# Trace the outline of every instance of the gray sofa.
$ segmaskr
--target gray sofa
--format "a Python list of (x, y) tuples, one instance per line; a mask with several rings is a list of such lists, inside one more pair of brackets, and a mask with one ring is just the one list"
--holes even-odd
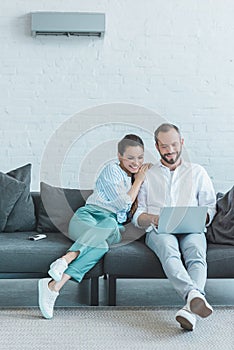
[[(41, 200), (41, 195), (38, 193), (32, 193), (33, 202), (36, 219), (36, 224), (34, 230), (17, 232), (0, 232), (0, 278), (10, 279), (19, 278), (37, 278), (46, 277), (49, 266), (51, 262), (63, 254), (72, 242), (54, 226), (46, 212)], [(166, 278), (158, 259), (150, 249), (144, 244), (144, 233), (141, 229), (134, 228), (132, 224), (128, 224), (121, 243), (111, 247), (107, 254), (86, 274), (85, 279), (90, 279), (90, 305), (98, 305), (98, 282), (100, 276), (106, 276), (108, 280), (109, 292), (109, 305), (116, 305), (116, 300), (117, 280), (121, 278), (155, 278), (157, 279)], [(219, 244), (209, 243), (207, 255), (208, 269), (208, 278), (234, 278), (234, 245), (228, 244)], [(44, 184), (41, 189), (45, 193), (49, 193), (50, 207), (55, 207), (55, 212), (60, 214), (58, 215), (62, 223), (65, 219), (67, 225), (73, 211), (84, 204), (85, 200), (83, 194), (78, 190), (66, 189), (66, 197), (72, 209), (68, 216), (64, 207), (58, 211), (59, 201), (59, 197), (52, 192), (46, 190), (53, 188)], [(44, 231), (47, 235), (47, 238), (39, 241), (32, 241), (28, 239), (29, 235)]]
[[(71, 246), (72, 241), (63, 234), (55, 229), (50, 232), (46, 231), (47, 238), (37, 241), (32, 241), (27, 238), (31, 235), (40, 232), (38, 228), (38, 221), (42, 206), (39, 193), (32, 193), (32, 196), (35, 209), (35, 214), (37, 222), (33, 231), (17, 232), (0, 232), (0, 279), (39, 278), (48, 277), (47, 273), (50, 263), (62, 255)], [(85, 275), (85, 279), (90, 279), (90, 305), (98, 305), (98, 283), (99, 277), (103, 275), (103, 260), (102, 260)], [(78, 206), (84, 205), (84, 201), (80, 199), (80, 203), (76, 202)]]

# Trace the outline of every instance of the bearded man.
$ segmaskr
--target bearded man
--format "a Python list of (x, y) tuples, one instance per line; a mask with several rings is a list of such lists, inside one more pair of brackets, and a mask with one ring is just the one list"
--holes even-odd
[(186, 304), (182, 309), (177, 312), (176, 319), (179, 323), (181, 327), (187, 330), (192, 330), (195, 328), (197, 315), (203, 318), (208, 317), (214, 311), (206, 300), (204, 290), (207, 277), (207, 273), (206, 252), (207, 248), (205, 232), (199, 233), (183, 233), (177, 234), (167, 233), (159, 234), (155, 228), (157, 228), (160, 212), (163, 207), (177, 207), (204, 206), (208, 208), (206, 222), (206, 227), (210, 224), (215, 214), (216, 200), (215, 192), (211, 181), (206, 171), (202, 166), (186, 161), (182, 158), (182, 153), (184, 142), (178, 127), (172, 124), (164, 123), (155, 130), (155, 145), (160, 157), (159, 162), (150, 168), (142, 185), (138, 197), (138, 208), (133, 217), (133, 223), (137, 226), (146, 229), (146, 244), (158, 257), (166, 275), (179, 295), (182, 297)]

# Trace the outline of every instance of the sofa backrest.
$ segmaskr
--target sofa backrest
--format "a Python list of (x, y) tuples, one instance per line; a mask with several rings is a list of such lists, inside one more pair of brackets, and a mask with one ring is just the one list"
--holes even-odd
[(37, 221), (38, 219), (39, 211), (41, 199), (40, 197), (40, 193), (38, 192), (31, 192), (32, 197), (33, 199), (35, 210), (35, 214)]
[(86, 200), (92, 192), (92, 190), (84, 190), (74, 189), (53, 187), (44, 183), (41, 187), (41, 192), (31, 192), (34, 204), (35, 210), (35, 214), (37, 222), (36, 224), (36, 228), (38, 232), (55, 232), (59, 231), (65, 233), (67, 232), (69, 222), (75, 211), (82, 206), (85, 205)]

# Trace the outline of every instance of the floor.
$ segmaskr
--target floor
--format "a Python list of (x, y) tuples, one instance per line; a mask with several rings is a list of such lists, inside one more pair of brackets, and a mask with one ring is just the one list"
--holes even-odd
[[(176, 293), (170, 284), (168, 280), (143, 280), (135, 279), (129, 280), (121, 279), (117, 281), (117, 306), (179, 306), (183, 305), (183, 301)], [(38, 305), (37, 296), (37, 280), (0, 280), (0, 307), (34, 307)], [(206, 295), (208, 300), (213, 306), (217, 305), (234, 305), (234, 280), (222, 279), (217, 280), (208, 280), (206, 287)], [(89, 305), (89, 282), (85, 281), (80, 285), (73, 281), (69, 281), (62, 290), (55, 306), (76, 306)], [(107, 281), (100, 277), (100, 306), (107, 306)]]

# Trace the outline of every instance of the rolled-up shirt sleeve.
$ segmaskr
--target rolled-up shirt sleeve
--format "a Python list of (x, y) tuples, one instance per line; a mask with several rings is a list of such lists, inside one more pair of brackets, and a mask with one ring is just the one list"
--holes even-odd
[(199, 206), (206, 206), (208, 207), (209, 221), (205, 226), (209, 226), (213, 219), (216, 212), (216, 196), (214, 188), (211, 180), (205, 169), (201, 169), (203, 170), (200, 173), (199, 189), (198, 200)]
[(132, 222), (136, 227), (140, 227), (138, 223), (138, 219), (139, 217), (142, 213), (146, 213), (148, 212), (147, 205), (147, 180), (145, 180), (141, 187), (139, 192), (138, 195), (138, 206), (136, 211), (133, 216), (132, 221)]

